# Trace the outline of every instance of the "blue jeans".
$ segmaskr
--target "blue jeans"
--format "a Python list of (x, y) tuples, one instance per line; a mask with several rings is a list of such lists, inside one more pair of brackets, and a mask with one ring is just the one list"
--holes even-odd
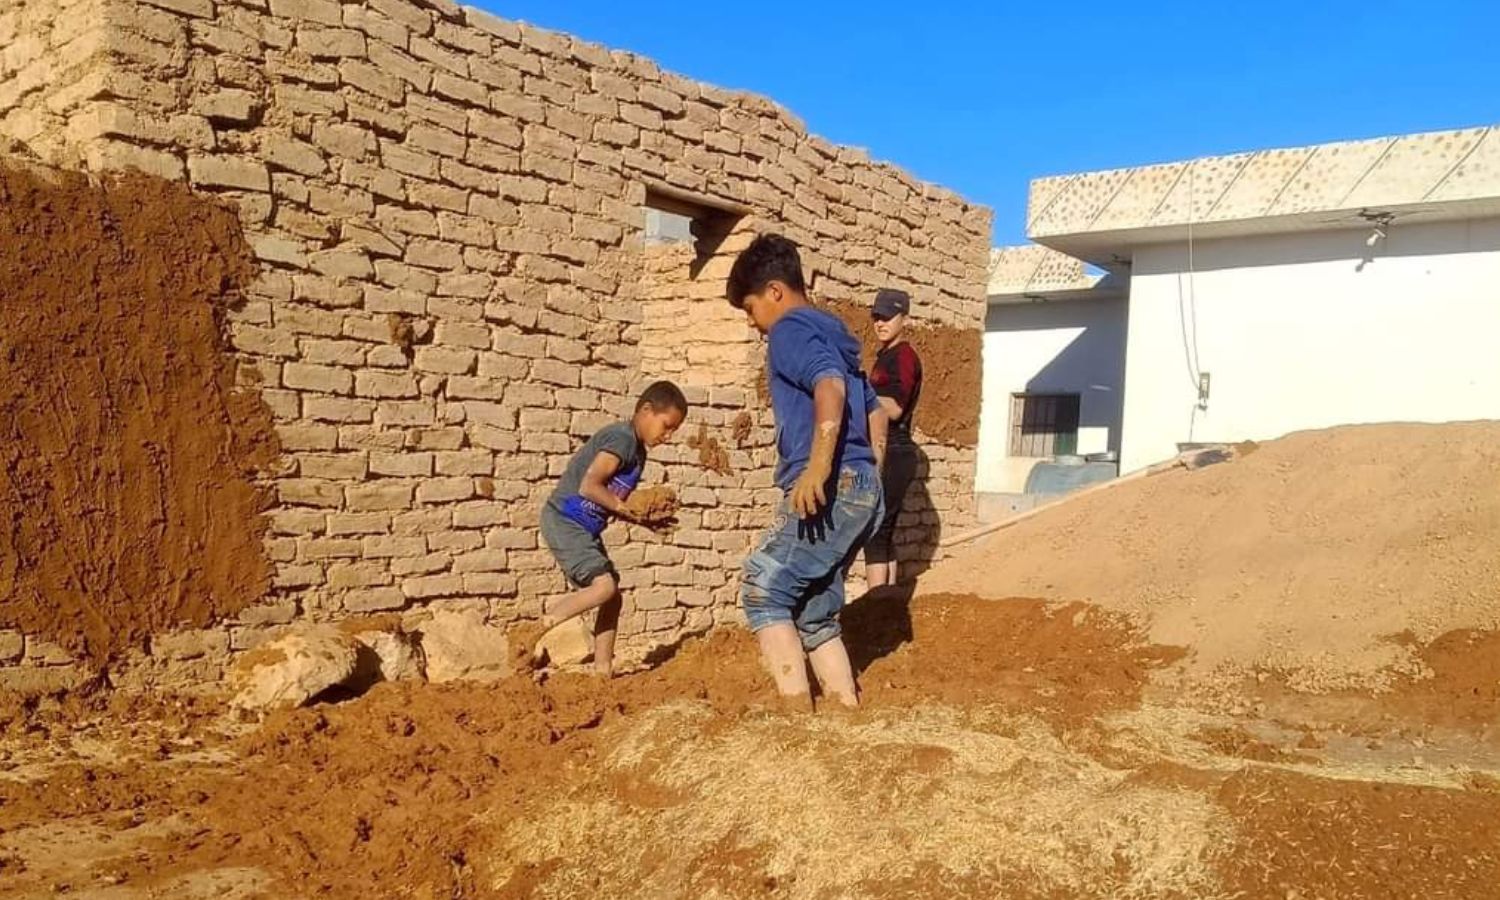
[(845, 601), (844, 578), (854, 557), (882, 518), (883, 510), (882, 490), (878, 471), (870, 464), (844, 465), (830, 488), (829, 503), (816, 519), (800, 519), (784, 497), (779, 505), (774, 520), (744, 564), (740, 599), (752, 632), (779, 623), (795, 624), (804, 648), (810, 651), (841, 634), (838, 617)]

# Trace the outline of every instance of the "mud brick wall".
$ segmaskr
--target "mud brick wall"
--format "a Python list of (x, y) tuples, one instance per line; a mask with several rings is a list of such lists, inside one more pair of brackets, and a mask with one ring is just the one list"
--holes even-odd
[[(453, 605), (477, 606), (499, 621), (532, 614), (563, 585), (535, 531), (536, 512), (572, 450), (599, 425), (629, 412), (636, 389), (657, 376), (681, 380), (696, 407), (676, 446), (662, 448), (651, 474), (679, 484), (686, 502), (681, 529), (669, 540), (627, 530), (611, 536), (631, 593), (623, 623), (627, 656), (732, 615), (734, 570), (770, 505), (771, 419), (755, 388), (761, 345), (721, 296), (729, 257), (756, 231), (778, 229), (803, 244), (818, 296), (861, 303), (885, 284), (911, 289), (921, 318), (961, 328), (982, 329), (990, 213), (863, 154), (810, 136), (795, 117), (763, 98), (720, 90), (663, 71), (648, 60), (436, 0), (0, 0), (0, 130), (23, 154), (96, 171), (128, 167), (183, 181), (235, 204), (263, 271), (231, 327), (243, 378), (263, 390), (286, 450), (267, 549), (277, 568), (272, 596), (215, 633), (163, 637), (156, 651), (211, 679), (228, 651), (246, 649), (296, 618), (334, 618)], [(972, 518), (973, 447), (932, 446), (931, 502), (908, 518), (915, 529), (960, 528)], [(662, 195), (700, 205), (723, 232), (686, 247), (647, 247), (643, 206)], [(729, 452), (728, 473), (707, 472), (686, 442), (701, 426)], [(744, 410), (754, 419), (742, 442), (730, 430)]]

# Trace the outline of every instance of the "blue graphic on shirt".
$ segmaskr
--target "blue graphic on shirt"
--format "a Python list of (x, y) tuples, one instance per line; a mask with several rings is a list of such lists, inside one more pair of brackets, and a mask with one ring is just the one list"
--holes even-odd
[[(562, 514), (585, 529), (590, 534), (596, 537), (603, 533), (608, 521), (608, 515), (600, 505), (578, 494), (573, 494), (563, 499), (561, 506)], [(630, 470), (619, 472), (605, 485), (610, 492), (622, 501), (628, 498), (638, 484), (643, 474), (643, 464), (638, 464)]]

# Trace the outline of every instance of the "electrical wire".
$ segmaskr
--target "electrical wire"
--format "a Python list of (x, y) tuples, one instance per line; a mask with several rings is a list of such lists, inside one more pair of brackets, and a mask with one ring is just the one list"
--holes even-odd
[(1196, 427), (1197, 412), (1203, 408), (1201, 359), (1199, 350), (1196, 303), (1195, 268), (1195, 244), (1194, 223), (1196, 208), (1195, 172), (1198, 160), (1194, 160), (1188, 164), (1189, 194), (1187, 216), (1187, 252), (1188, 256), (1187, 289), (1184, 295), (1182, 275), (1178, 276), (1178, 291), (1179, 321), (1187, 370), (1194, 399), (1190, 413), (1187, 442), (1192, 444)]

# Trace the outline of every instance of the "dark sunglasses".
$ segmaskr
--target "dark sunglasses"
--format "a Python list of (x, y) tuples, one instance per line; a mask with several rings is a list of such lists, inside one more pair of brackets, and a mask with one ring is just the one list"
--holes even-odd
[(890, 314), (872, 313), (871, 316), (872, 320), (876, 322), (882, 322), (889, 321), (896, 317), (896, 314)]

